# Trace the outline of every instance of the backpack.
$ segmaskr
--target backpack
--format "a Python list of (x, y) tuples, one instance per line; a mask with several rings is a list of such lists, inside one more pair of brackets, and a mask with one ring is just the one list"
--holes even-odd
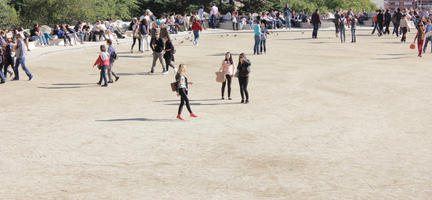
[(341, 18), (339, 21), (339, 27), (342, 29), (346, 28), (345, 27), (346, 20), (347, 19), (343, 20), (345, 18)]

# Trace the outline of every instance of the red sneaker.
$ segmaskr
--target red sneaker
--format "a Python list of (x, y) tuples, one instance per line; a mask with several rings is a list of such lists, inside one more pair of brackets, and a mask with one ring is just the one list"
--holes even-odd
[(178, 116), (177, 114), (177, 119), (181, 120), (185, 120), (181, 117), (180, 113)]
[(198, 116), (193, 113), (191, 113), (190, 116), (195, 118), (198, 117)]

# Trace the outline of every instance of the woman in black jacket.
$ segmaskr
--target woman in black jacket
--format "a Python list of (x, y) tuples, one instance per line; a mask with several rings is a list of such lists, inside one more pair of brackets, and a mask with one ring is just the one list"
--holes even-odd
[[(249, 75), (251, 71), (250, 68), (251, 63), (250, 62), (246, 57), (244, 53), (241, 53), (239, 59), (239, 61), (237, 69), (237, 73), (236, 73), (239, 80), (240, 90), (242, 99), (241, 103), (245, 103), (248, 104), (249, 102), (249, 94), (247, 88), (249, 80)], [(246, 96), (246, 100), (245, 102), (244, 96)]]
[(169, 38), (169, 36), (165, 36), (164, 38), (165, 44), (165, 50), (164, 57), (163, 55), (166, 65), (166, 70), (168, 73), (169, 67), (172, 67), (176, 73), (178, 71), (172, 63), (173, 59), (174, 61), (174, 53), (175, 51), (174, 46)]

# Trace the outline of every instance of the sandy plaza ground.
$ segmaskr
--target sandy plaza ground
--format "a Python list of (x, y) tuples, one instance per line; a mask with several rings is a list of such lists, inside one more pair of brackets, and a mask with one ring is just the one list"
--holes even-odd
[[(347, 31), (347, 43), (341, 44), (332, 31), (321, 31), (317, 40), (310, 39), (311, 30), (273, 33), (269, 36), (266, 55), (252, 56), (253, 33), (222, 34), (202, 34), (199, 46), (194, 47), (190, 41), (179, 38), (173, 41), (177, 50), (175, 64), (186, 63), (190, 81), (195, 83), (189, 91), (193, 111), (200, 116), (193, 120), (184, 108), (185, 121), (175, 120), (180, 99), (170, 89), (169, 83), (175, 81), (173, 71), (168, 75), (161, 75), (161, 65), (156, 66), (156, 75), (147, 74), (151, 66), (151, 52), (130, 54), (130, 39), (124, 40), (116, 48), (120, 58), (115, 64), (115, 71), (121, 76), (120, 81), (105, 88), (95, 85), (99, 78), (99, 71), (92, 66), (98, 55), (98, 47), (95, 43), (84, 48), (58, 47), (36, 49), (29, 53), (27, 65), (36, 78), (29, 82), (24, 72), (20, 72), (21, 80), (0, 85), (2, 108), (0, 112), (0, 200), (99, 200), (103, 199), (124, 200), (140, 199), (149, 200), (227, 200), (368, 199), (432, 200), (432, 54), (428, 53), (419, 60), (416, 50), (409, 49), (409, 43), (401, 44), (397, 38), (371, 36), (369, 31), (358, 31), (358, 43), (352, 44)], [(215, 75), (227, 50), (232, 52), (237, 63), (239, 53), (245, 52), (252, 63), (249, 88), (251, 104), (241, 104), (238, 80), (233, 81), (233, 101), (220, 100), (220, 83), (215, 83)], [(414, 33), (409, 33), (408, 42), (412, 42)]]

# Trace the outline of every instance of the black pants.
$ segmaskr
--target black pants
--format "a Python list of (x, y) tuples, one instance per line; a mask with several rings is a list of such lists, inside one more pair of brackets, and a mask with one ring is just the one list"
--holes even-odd
[(390, 27), (390, 22), (385, 22), (385, 29), (384, 34), (390, 34), (389, 25)]
[(261, 39), (260, 49), (261, 55), (263, 52), (266, 53), (266, 39)]
[(141, 43), (142, 39), (136, 38), (134, 36), (133, 41), (133, 43), (131, 49), (132, 51), (135, 45), (136, 41), (137, 40), (138, 40), (139, 50), (140, 51), (142, 51), (141, 47)]
[[(3, 72), (5, 77), (7, 77), (7, 76), (8, 71), (11, 75), (13, 73), (7, 69), (9, 68), (7, 67), (11, 66), (12, 70), (14, 69), (14, 60), (13, 58), (11, 59), (5, 59), (3, 63)], [(0, 71), (1, 73), (1, 69), (0, 67)]]
[(166, 65), (166, 71), (168, 71), (170, 66), (171, 67), (174, 69), (175, 69), (175, 67), (172, 63), (173, 57), (171, 56), (165, 56), (164, 54), (164, 58)]
[(405, 27), (403, 27), (401, 28), (402, 34), (401, 42), (406, 42), (406, 38), (407, 28)]
[(244, 95), (246, 95), (246, 100), (249, 100), (249, 96), (247, 88), (248, 84), (248, 77), (239, 77), (240, 92), (241, 94), (242, 100), (244, 100)]
[(396, 33), (397, 38), (399, 35), (399, 24), (397, 23), (394, 24), (393, 34)]
[(186, 88), (180, 88), (179, 91), (179, 93), (181, 97), (181, 102), (179, 106), (178, 113), (180, 115), (183, 109), (184, 104), (186, 103), (186, 106), (189, 112), (192, 113), (192, 109), (191, 111), (189, 100), (187, 95), (188, 93), (188, 92)]
[(69, 42), (69, 44), (72, 44), (71, 39), (69, 35), (65, 34), (63, 37), (64, 41), (64, 45), (67, 45), (67, 39)]
[(231, 87), (232, 79), (230, 75), (226, 75), (226, 81), (222, 83), (221, 94), (222, 92), (222, 97), (224, 97), (225, 89), (226, 85), (228, 89), (227, 88), (228, 92), (228, 98), (232, 97), (231, 96)]
[(380, 37), (383, 33), (384, 26), (382, 22), (380, 23), (378, 23), (378, 28), (379, 26), (378, 33)]

